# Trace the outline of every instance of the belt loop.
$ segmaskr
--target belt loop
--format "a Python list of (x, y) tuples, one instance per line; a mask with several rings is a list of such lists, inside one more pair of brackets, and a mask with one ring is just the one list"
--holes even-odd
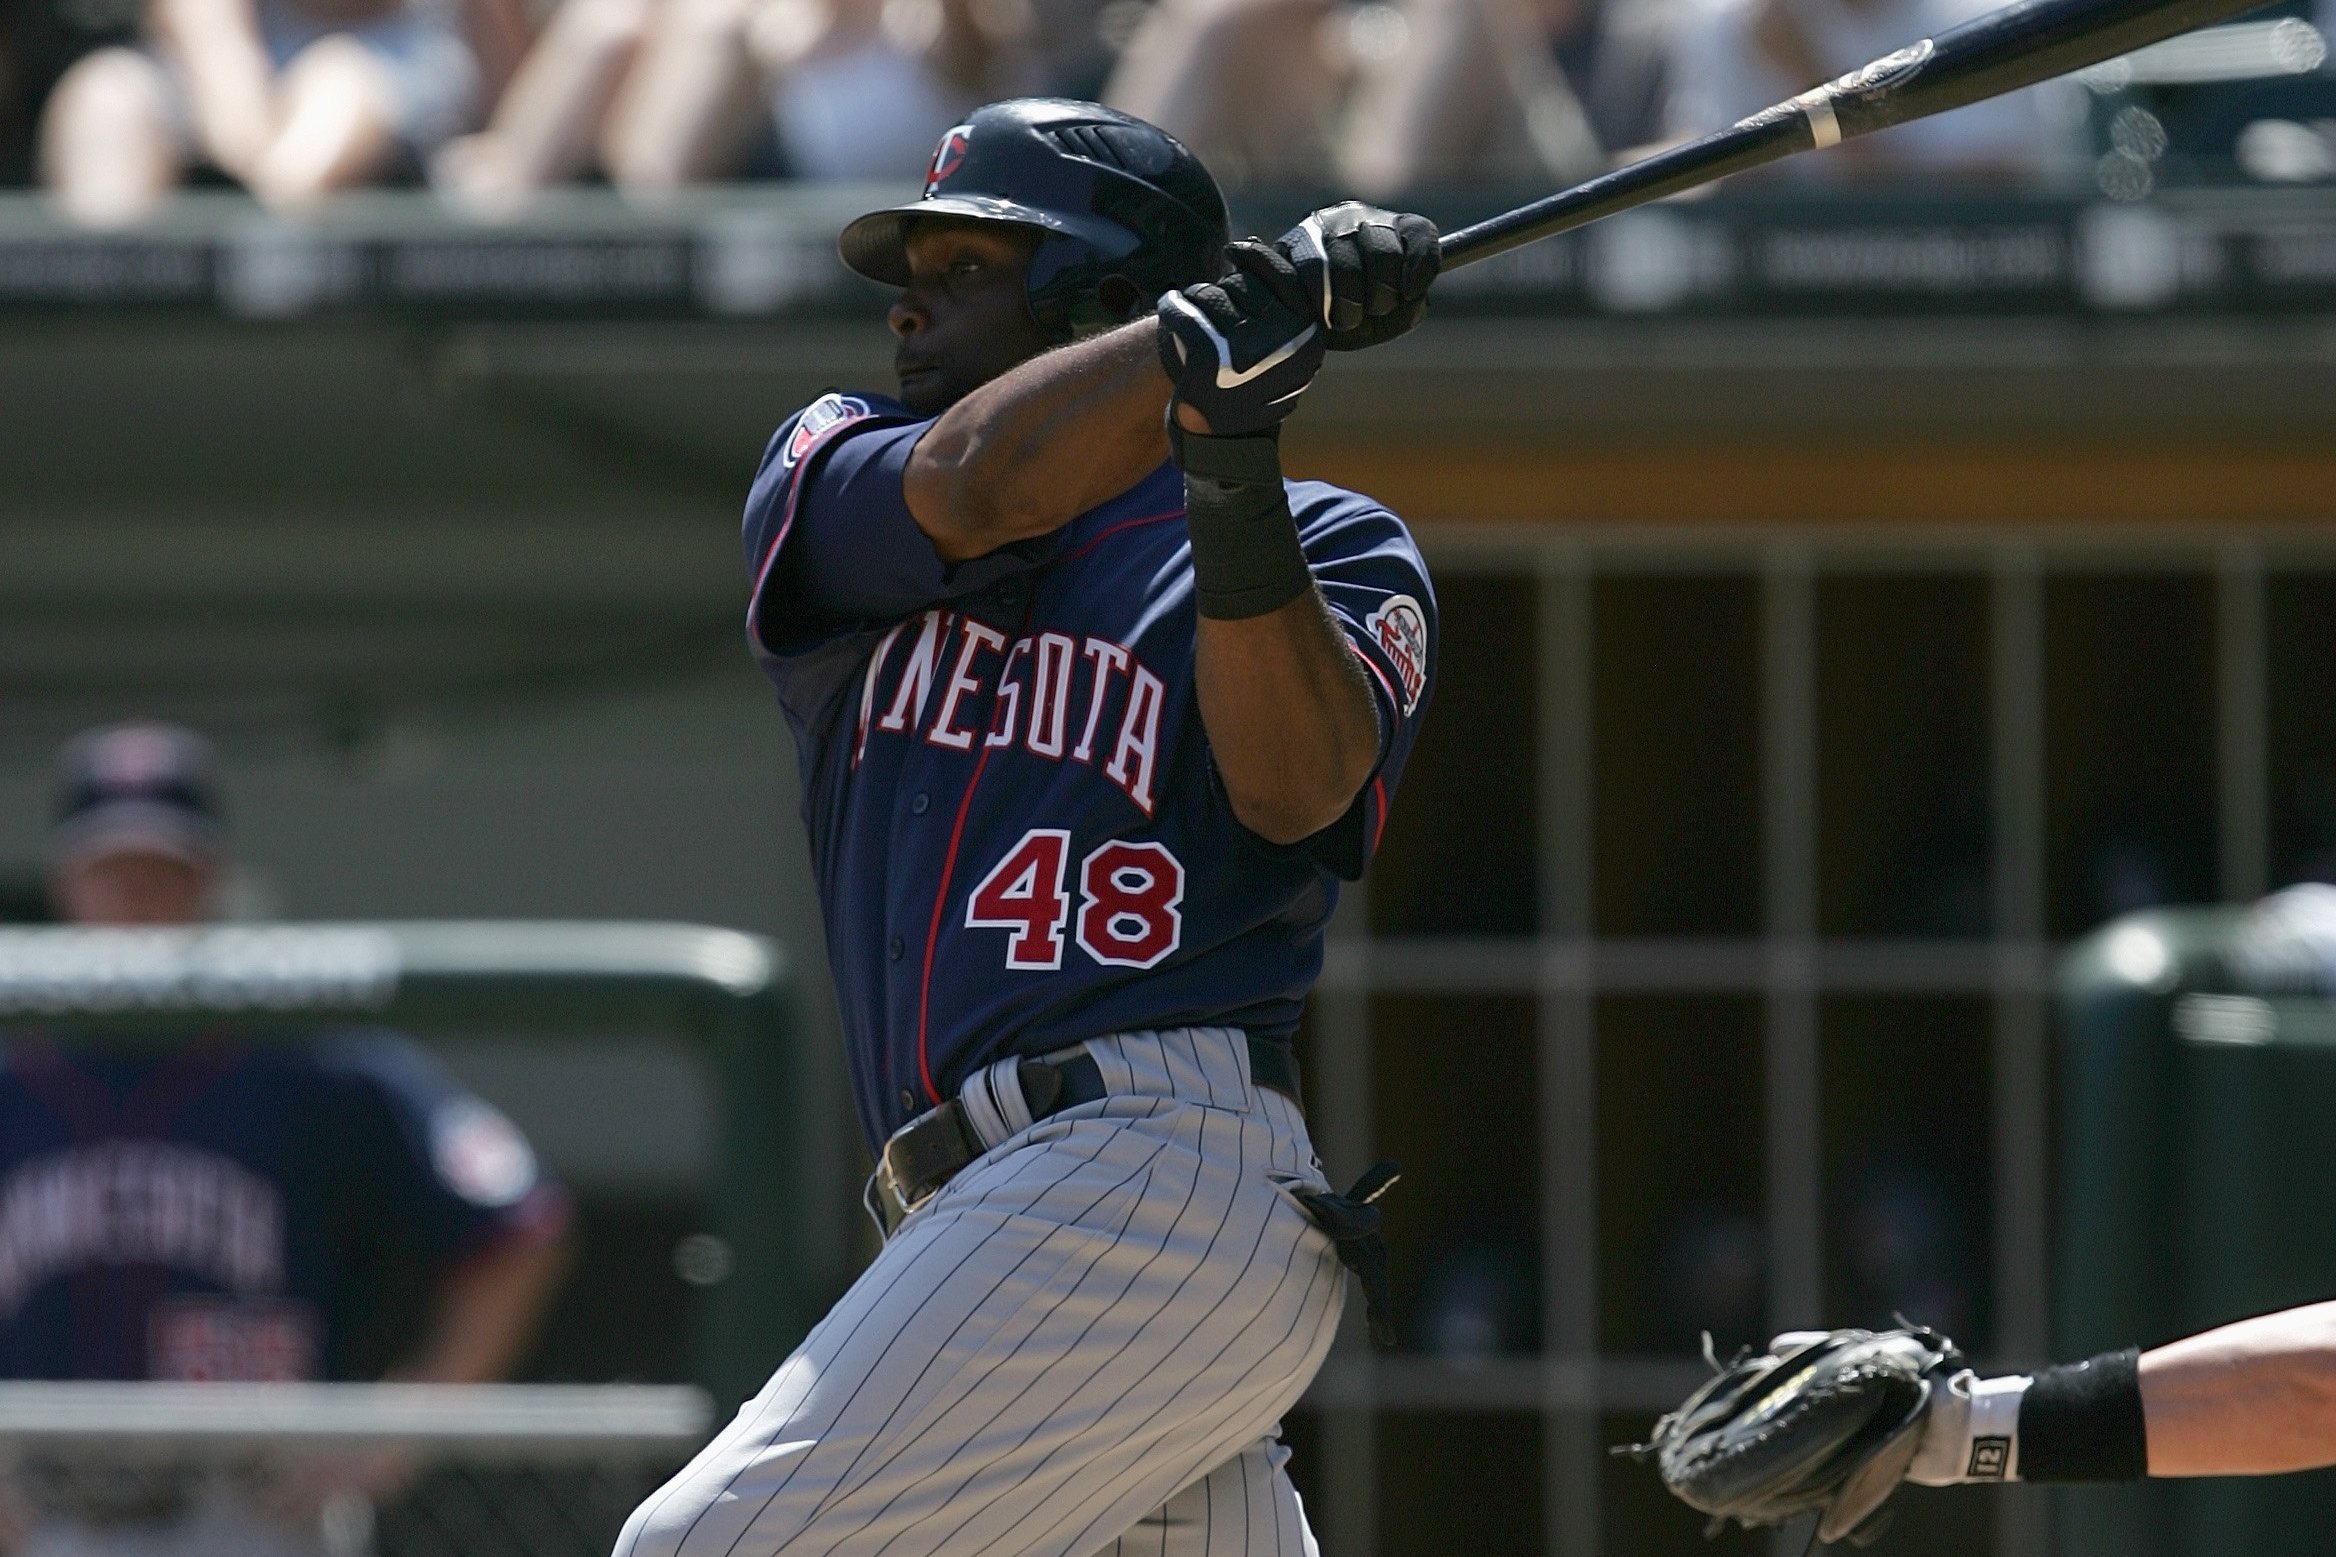
[(1033, 1124), (1032, 1113), (1021, 1084), (1020, 1073), (1023, 1062), (1019, 1057), (1009, 1057), (985, 1066), (969, 1077), (959, 1094), (970, 1124), (985, 1149), (992, 1149)]

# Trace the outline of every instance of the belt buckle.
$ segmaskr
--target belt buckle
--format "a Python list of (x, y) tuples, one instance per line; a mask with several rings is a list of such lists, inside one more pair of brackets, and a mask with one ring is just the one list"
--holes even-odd
[(888, 1157), (879, 1160), (873, 1177), (868, 1208), (877, 1221), (883, 1235), (888, 1238), (917, 1206), (909, 1202), (898, 1181)]
[(980, 1155), (983, 1149), (966, 1119), (962, 1103), (953, 1098), (902, 1125), (885, 1143), (874, 1176), (876, 1210), (887, 1237), (910, 1215), (933, 1197), (953, 1175)]

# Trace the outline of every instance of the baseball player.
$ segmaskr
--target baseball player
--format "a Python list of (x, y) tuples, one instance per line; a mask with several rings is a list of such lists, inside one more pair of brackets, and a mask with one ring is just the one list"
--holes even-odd
[(1330, 349), (1390, 340), (1420, 319), (1438, 255), (1430, 223), (1352, 205), (1321, 211), (1276, 241), (1229, 243), (1223, 197), (1191, 153), (1154, 127), (1088, 103), (1022, 100), (988, 106), (941, 138), (920, 201), (860, 218), (840, 238), (849, 265), (892, 287), (900, 395), (827, 394), (778, 428), (747, 502), (750, 639), (797, 737), (811, 842), (862, 1124), (881, 1161), (869, 1197), (891, 1233), (868, 1271), (713, 1444), (632, 1516), (621, 1557), (819, 1553), (845, 1557), (1067, 1557), (1314, 1552), (1276, 1433), (1328, 1349), (1343, 1306), (1345, 1258), (1371, 1276), (1379, 1176), (1332, 1196), (1308, 1140), (1290, 1048), (1339, 887), (1370, 860), (1432, 688), (1435, 615), (1427, 574), (1403, 524), (1366, 497), (1282, 476), (1275, 435)]
[(1648, 1446), (1673, 1492), (1704, 1512), (1758, 1526), (1817, 1511), (1821, 1539), (1864, 1541), (1879, 1529), (1883, 1504), (1903, 1480), (1936, 1486), (1981, 1482), (2118, 1482), (2153, 1477), (2248, 1476), (2336, 1466), (2336, 1302), (2323, 1302), (2247, 1319), (2147, 1350), (2129, 1348), (2031, 1373), (1984, 1377), (1961, 1365), (1951, 1343), (1929, 1331), (1796, 1332), (1776, 1338), (1766, 1353), (1740, 1360), (1658, 1426)]
[[(246, 1047), (220, 1031), (168, 1047), (84, 1049), (33, 1030), (9, 1034), (0, 1057), (0, 1377), (23, 1379), (294, 1381), (391, 1375), (418, 1382), (475, 1382), (499, 1377), (518, 1357), (561, 1269), (566, 1202), (511, 1124), (409, 1044), (383, 1034), (344, 1034), (301, 1046)], [(207, 917), (226, 863), (224, 830), (204, 743), (176, 727), (135, 724), (92, 733), (67, 748), (51, 851), (51, 890), (63, 918), (90, 926), (185, 926)], [(271, 1557), (315, 1552), (318, 1500), (385, 1487), (401, 1470), (387, 1459), (301, 1467), (249, 1498), (184, 1478), (159, 1483), (66, 1475), (71, 1466), (21, 1466), (15, 1532), (0, 1528), (0, 1552), (81, 1557)], [(382, 1297), (418, 1277), (429, 1294), (423, 1332), (403, 1358), (381, 1359)]]

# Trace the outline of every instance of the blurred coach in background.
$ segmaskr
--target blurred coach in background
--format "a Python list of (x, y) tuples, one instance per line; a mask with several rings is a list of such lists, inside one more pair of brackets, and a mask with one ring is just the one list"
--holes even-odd
[[(407, 1041), (379, 1033), (334, 1033), (302, 1043), (247, 1047), (216, 1029), (166, 1047), (82, 1049), (33, 1031), (10, 1034), (0, 1070), (0, 1376), (28, 1379), (291, 1381), (383, 1377), (424, 1383), (498, 1379), (521, 1355), (563, 1268), (567, 1203), (515, 1128)], [(194, 926), (209, 917), (228, 859), (206, 746), (180, 728), (136, 724), (89, 733), (67, 747), (51, 850), (51, 887), (60, 918), (82, 926)], [(403, 1468), (385, 1459), (296, 1462), (238, 1483), (94, 1474), (29, 1458), (18, 1466), (0, 1548), (19, 1557), (291, 1556), (316, 1550), (320, 1513), (333, 1499), (388, 1490)]]

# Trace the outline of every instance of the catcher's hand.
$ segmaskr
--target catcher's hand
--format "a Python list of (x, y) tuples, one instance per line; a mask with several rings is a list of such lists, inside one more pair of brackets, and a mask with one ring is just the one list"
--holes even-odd
[(1951, 1340), (1927, 1329), (1907, 1328), (1881, 1332), (1853, 1329), (1782, 1335), (1763, 1353), (1741, 1355), (1714, 1378), (1656, 1424), (1647, 1442), (1618, 1451), (1654, 1459), (1666, 1489), (1719, 1524), (1732, 1520), (1747, 1527), (1783, 1524), (1809, 1512), (1818, 1514), (1817, 1540), (1865, 1545), (1879, 1535), (1887, 1520), (1880, 1508), (1906, 1475), (1923, 1438), (1923, 1427), (1932, 1402), (1960, 1360)]

